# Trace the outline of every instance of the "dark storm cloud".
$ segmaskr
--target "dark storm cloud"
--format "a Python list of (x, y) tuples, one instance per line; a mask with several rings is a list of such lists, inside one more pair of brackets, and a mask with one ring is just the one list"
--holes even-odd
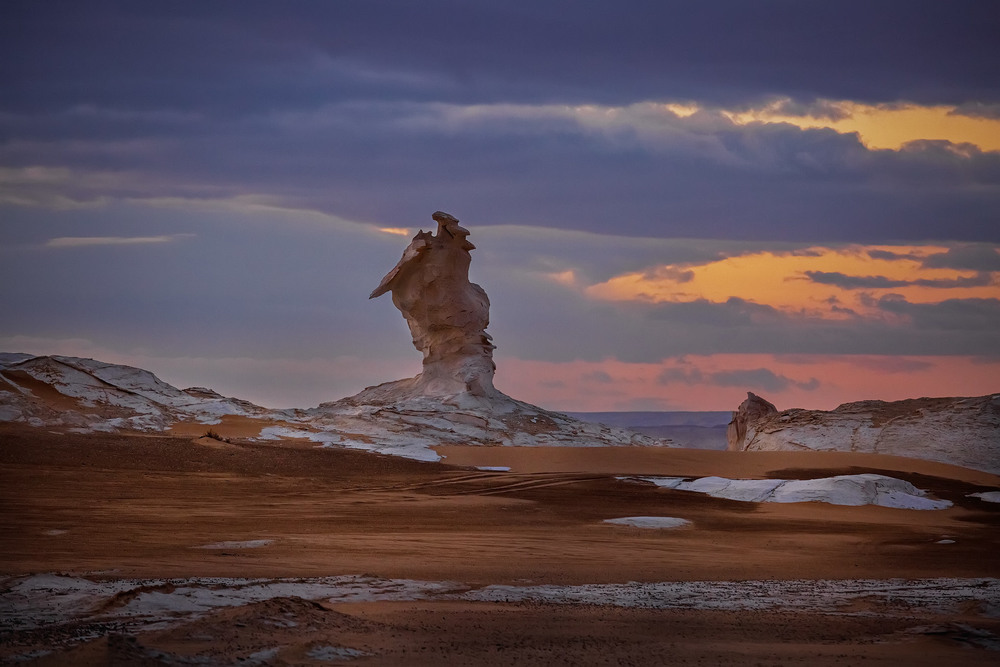
[(759, 388), (768, 391), (783, 391), (791, 387), (806, 391), (818, 389), (820, 383), (816, 378), (812, 378), (808, 381), (798, 382), (764, 368), (745, 369), (712, 373), (709, 379), (712, 384), (720, 386)]
[(649, 316), (651, 320), (666, 319), (688, 319), (700, 324), (723, 328), (739, 326), (747, 326), (767, 321), (777, 321), (784, 320), (782, 313), (772, 306), (753, 303), (737, 297), (731, 297), (724, 303), (717, 303), (701, 299), (688, 302), (660, 304), (650, 309)]
[(36, 111), (84, 103), (120, 107), (212, 110), (229, 114), (363, 98), (483, 102), (573, 102), (626, 103), (641, 99), (694, 99), (728, 106), (783, 95), (806, 103), (818, 97), (873, 102), (966, 103), (999, 101), (993, 65), (1000, 54), (998, 16), (989, 2), (880, 1), (820, 3), (722, 1), (686, 3), (651, 1), (614, 2), (554, 0), (520, 4), (492, 0), (460, 3), (449, 0), (414, 2), (367, 0), (264, 2), (44, 2), (6, 2), (0, 36), (3, 79), (17, 86), (7, 108)]
[(995, 119), (1000, 118), (1000, 103), (989, 104), (980, 102), (967, 102), (956, 106), (954, 110), (948, 113), (955, 115), (963, 115), (975, 118), (982, 118)]
[(970, 244), (950, 248), (946, 252), (931, 255), (925, 258), (922, 263), (925, 268), (948, 268), (981, 271), (1000, 271), (1000, 250), (994, 246), (981, 244)]
[(489, 290), (494, 318), (491, 328), (498, 345), (497, 358), (511, 357), (552, 361), (600, 361), (612, 357), (625, 362), (649, 362), (686, 354), (751, 353), (784, 354), (945, 355), (974, 354), (996, 356), (996, 331), (1000, 329), (1000, 301), (989, 299), (946, 301), (939, 304), (913, 304), (895, 296), (870, 303), (892, 317), (851, 317), (838, 320), (809, 317), (734, 298), (722, 303), (703, 301), (680, 303), (597, 302), (578, 296), (569, 288), (541, 283), (520, 284), (490, 268), (488, 279), (479, 281)]
[(943, 289), (954, 288), (987, 286), (993, 284), (994, 280), (989, 273), (982, 272), (974, 276), (949, 279), (926, 279), (904, 280), (893, 279), (883, 276), (852, 276), (840, 272), (806, 271), (805, 275), (813, 282), (835, 286), (845, 289), (887, 288), (909, 286), (918, 286)]
[[(981, 338), (984, 342), (991, 340), (995, 351), (996, 332), (1000, 329), (1000, 299), (951, 299), (936, 303), (912, 303), (900, 296), (888, 295), (877, 300), (877, 306), (884, 312), (905, 316), (914, 329), (930, 332), (946, 333), (958, 338), (968, 335)], [(967, 351), (971, 354), (991, 354), (986, 348)]]
[(657, 377), (657, 382), (662, 385), (667, 385), (675, 383), (680, 383), (693, 385), (702, 383), (705, 379), (705, 375), (697, 367), (673, 367), (663, 370)]
[(268, 196), (277, 205), (306, 208), (389, 226), (407, 225), (414, 212), (447, 207), (479, 224), (525, 224), (640, 236), (843, 241), (951, 238), (961, 240), (999, 241), (1000, 192), (989, 185), (1000, 179), (1000, 152), (957, 151), (933, 142), (909, 146), (905, 151), (871, 151), (854, 136), (782, 125), (740, 126), (707, 111), (685, 119), (639, 107), (620, 110), (620, 120), (607, 124), (584, 111), (555, 107), (468, 108), (433, 104), (378, 104), (337, 105), (311, 111), (282, 112), (226, 122), (193, 116), (125, 114), (83, 109), (36, 117), (4, 115), (0, 124), (13, 138), (0, 146), (0, 167), (7, 166), (2, 194), (12, 201), (64, 198), (87, 202), (103, 198)]
[(866, 251), (866, 254), (873, 259), (890, 260), (890, 261), (903, 259), (908, 260), (922, 261), (925, 256), (914, 253), (903, 253), (878, 249)]
[(581, 376), (580, 380), (585, 383), (609, 384), (613, 382), (612, 376), (606, 372), (601, 370), (595, 370)]
[[(540, 2), (524, 7), (498, 2), (246, 2), (7, 2), (0, 28), (0, 199), (61, 206), (113, 198), (258, 196), (278, 205), (309, 208), (382, 225), (404, 225), (414, 212), (448, 207), (481, 224), (518, 223), (640, 236), (841, 241), (920, 239), (999, 240), (1000, 155), (940, 142), (915, 142), (902, 151), (869, 151), (855, 136), (774, 124), (738, 126), (709, 109), (683, 119), (641, 105), (648, 100), (689, 100), (735, 107), (786, 96), (785, 111), (832, 116), (839, 112), (819, 98), (989, 105), (1000, 101), (991, 63), (998, 52), (994, 17), (982, 3), (787, 3)], [(614, 104), (623, 121), (609, 124), (565, 105)]]
[[(886, 356), (880, 357), (869, 357), (865, 359), (864, 364), (869, 371), (883, 373), (898, 373), (903, 374), (931, 369), (934, 367), (934, 364), (917, 359)], [(988, 361), (984, 356), (983, 363), (995, 363), (995, 360)]]
[[(647, 270), (650, 266), (668, 264), (703, 264), (729, 256), (758, 251), (786, 250), (795, 246), (788, 243), (712, 240), (692, 238), (668, 239), (615, 237), (604, 234), (554, 230), (534, 227), (495, 226), (476, 228), (477, 239), (483, 240), (475, 255), (474, 270), (486, 265), (498, 279), (506, 273), (558, 274), (571, 271), (581, 284), (591, 285), (604, 282), (617, 275)], [(611, 230), (614, 219), (608, 221)]]
[(721, 387), (737, 387), (776, 392), (794, 388), (807, 391), (816, 390), (821, 384), (815, 377), (805, 381), (796, 381), (765, 368), (743, 369), (705, 373), (694, 367), (672, 367), (664, 370), (657, 376), (657, 382), (662, 385), (678, 383), (697, 385), (706, 383)]

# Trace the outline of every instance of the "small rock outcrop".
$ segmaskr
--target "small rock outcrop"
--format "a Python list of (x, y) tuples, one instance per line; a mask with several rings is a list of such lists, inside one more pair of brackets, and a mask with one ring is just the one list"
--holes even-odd
[(751, 392), (748, 392), (748, 397), (733, 414), (732, 419), (727, 428), (727, 437), (728, 449), (734, 451), (742, 451), (748, 428), (752, 429), (754, 424), (760, 419), (778, 412), (775, 406), (771, 403)]
[(1000, 394), (974, 397), (908, 399), (894, 402), (867, 400), (843, 404), (831, 411), (792, 409), (779, 412), (767, 401), (750, 393), (734, 415), (729, 427), (729, 449), (745, 451), (812, 450), (817, 451), (847, 451), (895, 455), (942, 462), (1000, 474)]

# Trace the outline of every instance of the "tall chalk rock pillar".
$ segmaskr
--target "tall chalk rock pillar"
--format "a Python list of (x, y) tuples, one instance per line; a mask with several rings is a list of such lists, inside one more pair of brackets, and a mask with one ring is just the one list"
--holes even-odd
[(494, 368), (492, 338), (485, 330), (489, 323), (489, 300), (485, 291), (468, 277), (474, 245), (468, 241), (469, 231), (459, 225), (459, 219), (440, 211), (431, 216), (438, 224), (437, 233), (420, 231), (413, 239), (396, 266), (385, 276), (369, 298), (391, 292), (394, 305), (400, 310), (408, 325), (415, 348), (423, 353), (423, 370), (407, 387), (408, 395), (445, 396), (467, 393), (477, 397), (492, 398), (500, 394), (493, 386)]

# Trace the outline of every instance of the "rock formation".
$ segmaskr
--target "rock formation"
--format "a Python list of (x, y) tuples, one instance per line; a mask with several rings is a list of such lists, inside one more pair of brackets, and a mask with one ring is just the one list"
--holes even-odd
[(180, 428), (180, 432), (204, 433), (209, 427), (224, 434), (233, 427), (239, 438), (266, 440), (299, 439), (327, 446), (354, 448), (424, 460), (440, 459), (431, 447), (444, 444), (555, 445), (601, 446), (618, 445), (660, 445), (666, 443), (622, 429), (584, 422), (517, 401), (495, 390), (494, 398), (476, 397), (467, 392), (445, 398), (417, 396), (394, 403), (362, 404), (355, 397), (309, 409), (267, 409), (237, 398), (226, 398), (207, 388), (178, 389), (142, 369), (81, 358), (0, 353), (0, 423), (75, 432), (157, 432)]
[(459, 225), (457, 218), (438, 211), (431, 216), (438, 224), (437, 234), (419, 231), (397, 264), (370, 295), (372, 299), (391, 291), (394, 304), (406, 318), (415, 348), (423, 353), (423, 370), (418, 376), (370, 387), (353, 396), (304, 411), (303, 418), (313, 428), (324, 429), (318, 437), (329, 434), (334, 445), (361, 440), (365, 448), (390, 454), (409, 449), (417, 456), (438, 444), (505, 445), (535, 446), (544, 445), (600, 446), (631, 445), (664, 446), (670, 441), (600, 424), (588, 423), (511, 398), (494, 388), (493, 340), (485, 330), (489, 323), (489, 300), (484, 290), (467, 279), (474, 245), (468, 241), (469, 231)]
[(752, 392), (748, 392), (748, 397), (739, 407), (737, 411), (733, 413), (733, 417), (727, 428), (727, 435), (728, 449), (738, 451), (743, 449), (743, 445), (747, 438), (747, 428), (751, 429), (751, 441), (753, 437), (753, 425), (760, 419), (778, 412), (775, 406)]
[(395, 400), (402, 396), (447, 396), (467, 392), (474, 396), (490, 398), (497, 394), (493, 384), (494, 367), (492, 338), (485, 330), (489, 323), (489, 298), (480, 286), (469, 281), (470, 251), (476, 247), (468, 239), (469, 234), (452, 215), (438, 211), (431, 216), (438, 224), (437, 235), (422, 231), (415, 236), (397, 264), (382, 280), (368, 298), (374, 298), (391, 291), (393, 304), (401, 311), (409, 327), (414, 347), (423, 353), (423, 371), (416, 377), (386, 388)]
[(516, 400), (495, 389), (491, 339), (485, 330), (489, 323), (489, 301), (484, 290), (468, 280), (472, 246), (467, 232), (452, 215), (437, 211), (438, 233), (418, 232), (400, 260), (371, 294), (371, 299), (391, 291), (393, 302), (407, 321), (415, 347), (423, 353), (423, 370), (418, 376), (370, 387), (353, 396), (310, 409), (269, 410), (201, 388), (179, 390), (140, 369), (69, 357), (36, 357), (20, 354), (0, 354), (0, 421), (77, 430), (168, 430), (183, 422), (188, 430), (203, 423), (224, 432), (228, 423), (238, 422), (240, 432), (257, 432), (256, 438), (274, 440), (293, 438), (329, 446), (348, 447), (427, 460), (441, 458), (431, 447), (452, 444), (537, 446), (546, 445), (599, 446), (632, 445), (663, 446), (669, 441), (610, 426), (585, 422)]
[(269, 410), (240, 399), (224, 397), (209, 389), (196, 387), (182, 390), (165, 383), (147, 370), (88, 359), (63, 356), (37, 356), (0, 353), (0, 422), (22, 423), (37, 427), (58, 428), (63, 427), (76, 431), (162, 431), (179, 422), (215, 423), (225, 415), (262, 419), (279, 420), (289, 416), (288, 411)]
[(937, 461), (1000, 474), (1000, 394), (977, 397), (910, 399), (892, 402), (869, 400), (844, 404), (831, 411), (792, 409), (778, 412), (772, 404), (749, 392), (748, 397), (735, 413), (728, 432), (730, 450), (757, 451), (803, 450), (828, 451), (849, 451), (895, 455)]

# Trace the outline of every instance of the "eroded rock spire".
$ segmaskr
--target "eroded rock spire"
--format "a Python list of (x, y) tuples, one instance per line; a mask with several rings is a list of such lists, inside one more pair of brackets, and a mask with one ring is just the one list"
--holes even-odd
[(483, 288), (469, 280), (470, 251), (476, 247), (468, 241), (469, 231), (458, 224), (459, 220), (447, 213), (437, 211), (431, 217), (438, 223), (437, 234), (420, 231), (413, 239), (396, 266), (385, 276), (369, 298), (374, 298), (391, 291), (393, 302), (407, 321), (414, 346), (423, 353), (423, 370), (408, 388), (410, 395), (443, 396), (467, 393), (482, 397), (492, 397), (496, 392), (493, 385), (495, 366), (492, 359), (492, 338), (485, 330), (489, 323), (489, 300)]

